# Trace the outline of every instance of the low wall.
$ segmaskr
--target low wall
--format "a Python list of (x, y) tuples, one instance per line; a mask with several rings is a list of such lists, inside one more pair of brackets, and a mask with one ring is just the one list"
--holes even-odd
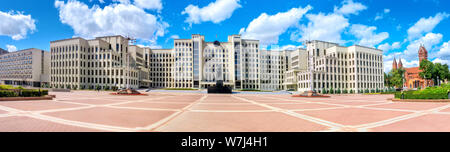
[(54, 95), (46, 95), (48, 96), (40, 97), (2, 97), (1, 96), (0, 101), (19, 101), (34, 100), (53, 100), (53, 98), (57, 97)]
[(450, 102), (450, 99), (390, 99), (394, 102)]

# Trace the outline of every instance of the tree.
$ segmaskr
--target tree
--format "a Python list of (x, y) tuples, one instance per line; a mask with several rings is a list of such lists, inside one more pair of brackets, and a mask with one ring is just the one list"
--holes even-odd
[(436, 63), (434, 66), (435, 82), (436, 82), (435, 84), (439, 85), (440, 83), (438, 81), (448, 80), (450, 76), (450, 73), (448, 68), (449, 68), (447, 64), (442, 65), (441, 63)]
[(390, 81), (392, 77), (393, 76), (388, 73), (384, 73), (384, 82), (385, 86), (390, 87), (392, 87), (393, 86), (391, 82)]
[(431, 80), (433, 79), (433, 75), (435, 70), (434, 65), (431, 61), (426, 60), (422, 60), (422, 63), (421, 61), (419, 69), (422, 70), (419, 74), (419, 76), (423, 79), (427, 80)]
[(450, 77), (449, 66), (446, 64), (442, 65), (441, 63), (435, 63), (435, 64), (432, 62), (427, 60), (423, 60), (420, 64), (420, 68), (418, 69), (422, 70), (419, 74), (419, 75), (422, 79), (429, 80), (433, 80), (435, 85), (439, 84), (439, 82), (437, 81), (448, 80)]
[(390, 73), (387, 75), (390, 75), (389, 81), (391, 85), (396, 87), (397, 88), (401, 88), (403, 86), (404, 80), (404, 76), (405, 70), (403, 68), (399, 68), (397, 69), (392, 69)]

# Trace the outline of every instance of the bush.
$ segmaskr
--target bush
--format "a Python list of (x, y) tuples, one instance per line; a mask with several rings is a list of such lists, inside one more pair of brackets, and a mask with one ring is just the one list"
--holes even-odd
[(327, 94), (327, 92), (325, 88), (322, 88), (322, 94)]
[(353, 94), (355, 92), (352, 90), (350, 90), (350, 94)]
[(347, 94), (348, 92), (348, 90), (343, 90), (343, 94)]
[(21, 95), (19, 96), (24, 97), (35, 97), (40, 96), (40, 94), (38, 90), (22, 90)]
[(105, 86), (104, 89), (104, 90), (108, 91), (106, 90), (110, 90), (110, 87), (109, 86)]
[[(404, 99), (448, 99), (448, 93), (450, 88), (448, 88), (445, 86), (443, 87), (429, 87), (423, 90), (411, 91), (403, 91)], [(397, 92), (396, 94), (395, 92), (395, 98), (400, 98), (402, 97), (402, 93), (401, 92)]]
[(341, 94), (341, 91), (339, 87), (336, 92), (336, 94)]
[(15, 92), (10, 90), (0, 90), (0, 97), (16, 97), (19, 95)]
[(0, 90), (13, 89), (13, 86), (7, 85), (0, 85)]
[(333, 88), (330, 88), (329, 90), (329, 94), (334, 94), (334, 92)]

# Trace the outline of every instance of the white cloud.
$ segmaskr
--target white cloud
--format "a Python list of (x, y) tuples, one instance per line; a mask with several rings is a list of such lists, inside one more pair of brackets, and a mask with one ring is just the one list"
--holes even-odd
[(377, 13), (375, 19), (374, 18), (375, 22), (377, 20), (383, 19), (384, 18), (386, 14), (390, 13), (390, 9), (384, 9), (382, 13)]
[(179, 35), (172, 35), (164, 41), (166, 42), (164, 43), (167, 43), (169, 40), (178, 39), (180, 38)]
[(287, 45), (280, 47), (280, 50), (295, 50), (299, 48), (307, 48), (305, 46), (301, 45), (298, 46), (294, 45)]
[(353, 0), (344, 0), (342, 3), (342, 7), (338, 8), (336, 5), (334, 8), (335, 13), (345, 15), (355, 14), (355, 15), (359, 14), (360, 11), (367, 9), (367, 6), (364, 5), (360, 3), (354, 3)]
[(449, 57), (450, 55), (450, 41), (444, 43), (443, 44), (440, 49), (438, 53), (437, 54), (441, 57)]
[(7, 51), (9, 52), (13, 52), (17, 51), (17, 47), (13, 45), (6, 45)]
[(172, 39), (179, 39), (180, 38), (179, 35), (173, 35), (169, 37)]
[(360, 11), (362, 11), (368, 8), (360, 3), (355, 3), (351, 0), (344, 0), (341, 7), (335, 6), (333, 13), (326, 14), (322, 13), (314, 14), (308, 14), (307, 17), (309, 19), (309, 23), (307, 25), (303, 25), (299, 26), (299, 29), (291, 34), (291, 40), (295, 41), (300, 42), (307, 40), (320, 40), (333, 42), (340, 43), (345, 43), (345, 41), (341, 39), (341, 35), (344, 30), (350, 25), (349, 20), (345, 16), (352, 14), (358, 15)]
[(36, 29), (35, 20), (30, 16), (32, 15), (24, 15), (23, 13), (19, 12), (16, 13), (11, 11), (12, 12), (1, 12), (0, 10), (0, 35), (3, 35), (8, 36), (15, 40), (20, 40), (26, 38), (27, 34), (30, 33), (34, 32)]
[(411, 40), (421, 37), (424, 33), (432, 32), (432, 31), (436, 26), (439, 23), (444, 19), (448, 18), (449, 16), (449, 14), (445, 13), (437, 13), (434, 17), (430, 16), (429, 18), (422, 18), (411, 27), (408, 30), (408, 39)]
[(389, 33), (385, 32), (379, 33), (375, 33), (375, 30), (378, 28), (374, 26), (369, 26), (358, 24), (353, 24), (350, 29), (350, 33), (354, 35), (355, 37), (359, 39), (359, 40), (358, 44), (362, 46), (373, 47), (376, 45), (377, 45), (389, 37)]
[(103, 9), (96, 5), (90, 8), (85, 4), (75, 0), (68, 1), (67, 3), (59, 0), (55, 1), (55, 6), (59, 11), (60, 21), (72, 27), (74, 31), (75, 35), (89, 38), (110, 35), (118, 35), (131, 36), (135, 38), (145, 40), (156, 44), (156, 39), (162, 36), (166, 33), (166, 29), (169, 25), (154, 15), (146, 13), (143, 9), (129, 4), (117, 3), (106, 6)]
[(113, 0), (113, 2), (118, 2), (122, 4), (130, 4), (130, 0)]
[(161, 0), (134, 0), (134, 4), (139, 7), (142, 8), (152, 10), (158, 10), (158, 11), (162, 10), (163, 7), (162, 4)]
[(260, 43), (263, 45), (277, 44), (280, 35), (286, 32), (287, 29), (296, 25), (297, 25), (305, 13), (313, 8), (309, 5), (304, 8), (301, 7), (297, 8), (293, 8), (286, 12), (281, 12), (274, 15), (270, 15), (263, 13), (258, 17), (251, 22), (250, 23), (247, 28), (242, 28), (239, 33), (242, 34), (243, 38), (260, 40)]
[(236, 9), (243, 7), (239, 4), (240, 0), (216, 0), (215, 2), (211, 2), (206, 6), (202, 8), (197, 7), (199, 6), (193, 5), (188, 5), (182, 13), (183, 15), (187, 13), (188, 17), (185, 21), (186, 22), (190, 24), (194, 23), (198, 24), (202, 22), (206, 22), (210, 21), (217, 24), (231, 17), (233, 13)]
[(346, 28), (350, 25), (348, 19), (341, 15), (335, 14), (330, 14), (326, 15), (322, 13), (317, 14), (308, 14), (307, 17), (310, 21), (307, 26), (303, 25), (300, 27), (299, 31), (295, 32), (291, 34), (291, 40), (299, 42), (309, 40), (319, 40), (341, 43), (345, 42), (341, 38), (341, 34), (344, 30)]
[(432, 61), (434, 63), (438, 63), (450, 65), (450, 64), (449, 60), (441, 59), (442, 58), (437, 58)]
[(395, 42), (393, 43), (392, 44), (392, 45), (388, 43), (385, 43), (378, 46), (378, 49), (385, 51), (393, 50), (398, 49), (401, 47), (401, 43), (399, 42)]
[(429, 51), (431, 51), (434, 47), (436, 45), (440, 43), (441, 43), (443, 35), (439, 33), (435, 34), (436, 33), (429, 33), (425, 35), (425, 36), (411, 42), (410, 43), (407, 47), (403, 54), (404, 57), (409, 60), (414, 60), (418, 58), (418, 51), (420, 47), (420, 45), (424, 45), (425, 48)]

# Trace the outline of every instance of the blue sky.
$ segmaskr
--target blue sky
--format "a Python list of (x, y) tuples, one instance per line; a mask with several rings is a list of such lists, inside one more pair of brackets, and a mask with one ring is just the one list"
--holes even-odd
[(247, 38), (261, 40), (262, 49), (292, 48), (303, 47), (301, 41), (309, 39), (316, 39), (335, 42), (345, 46), (356, 44), (378, 48), (384, 50), (385, 70), (390, 70), (393, 57), (402, 57), (403, 64), (408, 67), (417, 66), (418, 62), (416, 53), (420, 44), (424, 44), (429, 51), (430, 60), (443, 63), (450, 63), (450, 49), (449, 45), (450, 37), (450, 9), (445, 6), (450, 6), (450, 1), (445, 0), (299, 0), (152, 0), (60, 0), (16, 0), (12, 1), (0, 1), (0, 47), (11, 51), (29, 48), (36, 48), (48, 50), (50, 41), (69, 38), (76, 36), (91, 38), (97, 36), (119, 34), (132, 36), (138, 39), (138, 44), (155, 48), (172, 48), (173, 38), (190, 38), (191, 34), (204, 34), (207, 41), (221, 40), (226, 41), (229, 34), (241, 34)]

